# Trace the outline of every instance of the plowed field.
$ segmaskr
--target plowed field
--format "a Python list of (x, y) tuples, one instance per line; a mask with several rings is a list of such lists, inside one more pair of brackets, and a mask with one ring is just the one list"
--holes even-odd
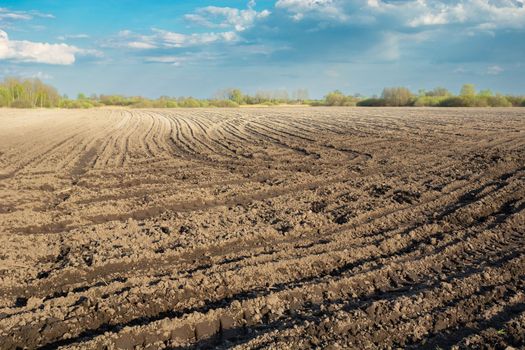
[(0, 110), (0, 348), (85, 349), (181, 348), (290, 349), (327, 348), (337, 349), (420, 348), (500, 348), (525, 346), (525, 109), (245, 108), (239, 109), (142, 110), (102, 109), (81, 111), (43, 110)]

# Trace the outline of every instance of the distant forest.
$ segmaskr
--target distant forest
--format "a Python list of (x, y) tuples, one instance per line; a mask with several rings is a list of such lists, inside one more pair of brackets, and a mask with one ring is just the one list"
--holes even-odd
[(243, 93), (240, 89), (232, 88), (219, 91), (211, 99), (199, 99), (191, 97), (171, 97), (165, 96), (155, 99), (150, 99), (139, 96), (105, 95), (91, 95), (79, 94), (75, 100), (64, 95), (60, 95), (55, 88), (36, 79), (6, 78), (0, 85), (0, 107), (23, 108), (89, 108), (107, 106), (122, 106), (136, 108), (163, 108), (222, 107), (238, 107), (242, 105), (266, 105), (270, 106), (286, 104), (320, 106), (353, 106), (376, 107), (384, 106), (447, 107), (525, 107), (525, 96), (502, 95), (488, 90), (477, 91), (473, 84), (464, 84), (459, 94), (455, 95), (446, 89), (439, 87), (429, 91), (421, 90), (415, 93), (404, 87), (395, 87), (385, 88), (379, 97), (365, 97), (358, 94), (354, 95), (346, 95), (338, 90), (330, 92), (322, 100), (310, 99), (307, 89), (299, 89), (290, 94), (285, 90), (264, 91), (251, 95)]

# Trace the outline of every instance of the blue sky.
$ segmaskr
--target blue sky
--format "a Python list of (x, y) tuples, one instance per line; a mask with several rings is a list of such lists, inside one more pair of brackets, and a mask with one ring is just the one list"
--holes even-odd
[(488, 88), (506, 93), (525, 93), (525, 0), (474, 0), (452, 1), (417, 0), (374, 0), (180, 1), (96, 0), (88, 1), (30, 0), (0, 1), (0, 76), (38, 77), (58, 88), (60, 92), (74, 96), (78, 93), (115, 93), (156, 97), (160, 95), (210, 97), (220, 88), (239, 87), (244, 91), (308, 89), (311, 97), (321, 97), (330, 90), (339, 89), (346, 93), (379, 94), (384, 86), (406, 86), (414, 91), (441, 86), (457, 91), (463, 83), (474, 83), (480, 89)]

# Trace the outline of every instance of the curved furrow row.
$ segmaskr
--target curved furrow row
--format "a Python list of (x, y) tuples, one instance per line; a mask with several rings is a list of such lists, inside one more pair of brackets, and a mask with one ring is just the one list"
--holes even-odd
[[(199, 328), (202, 322), (210, 322), (219, 324), (223, 320), (218, 315), (225, 314), (234, 319), (230, 322), (251, 325), (266, 322), (264, 314), (274, 310), (281, 314), (287, 310), (286, 304), (295, 302), (295, 309), (309, 303), (318, 303), (324, 299), (337, 300), (343, 295), (368, 296), (378, 289), (386, 291), (390, 288), (389, 283), (393, 283), (396, 289), (404, 283), (410, 285), (426, 276), (435, 274), (436, 269), (446, 270), (448, 275), (454, 278), (453, 269), (458, 269), (458, 278), (465, 278), (465, 269), (472, 267), (476, 271), (480, 262), (491, 261), (491, 257), (498, 257), (507, 249), (515, 249), (523, 245), (523, 237), (509, 237), (509, 235), (489, 233), (485, 231), (477, 237), (445, 249), (445, 257), (438, 248), (437, 253), (423, 254), (416, 258), (410, 258), (381, 264), (379, 268), (366, 269), (362, 272), (344, 270), (330, 273), (327, 277), (332, 276), (338, 279), (316, 280), (314, 284), (301, 282), (281, 287), (278, 275), (260, 267), (256, 269), (262, 272), (263, 276), (258, 276), (258, 280), (270, 282), (266, 286), (255, 293), (251, 292), (236, 293), (230, 289), (217, 289), (214, 284), (203, 287), (206, 283), (198, 276), (193, 276), (193, 280), (198, 279), (198, 286), (177, 278), (173, 287), (168, 281), (160, 282), (166, 294), (162, 296), (148, 294), (150, 298), (167, 302), (173, 298), (178, 308), (182, 308), (181, 314), (170, 307), (168, 312), (162, 312), (157, 316), (128, 321), (124, 317), (122, 326), (111, 326), (112, 321), (104, 330), (103, 342), (116, 340), (110, 333), (117, 332), (125, 325), (127, 329), (124, 333), (138, 333), (134, 339), (140, 343), (140, 334), (147, 334), (149, 330), (160, 336), (155, 339), (163, 341), (174, 340), (207, 339), (196, 330), (190, 333), (188, 339), (179, 339), (180, 333), (176, 332), (180, 327)], [(221, 292), (223, 290), (233, 296), (224, 301), (215, 302), (208, 299), (206, 305), (194, 311), (181, 301), (180, 297), (199, 298), (200, 293), (208, 297)], [(217, 286), (228, 286), (235, 285), (234, 281), (243, 282), (243, 268), (233, 274), (215, 275)], [(514, 252), (503, 259), (510, 259), (521, 256), (515, 264), (523, 275), (524, 252)], [(164, 323), (161, 328), (168, 331), (165, 338), (156, 331), (160, 328), (158, 322)], [(127, 289), (126, 298), (130, 300), (142, 300), (131, 295), (133, 289)], [(239, 311), (233, 313), (240, 305), (243, 311), (239, 316)], [(152, 312), (158, 312), (160, 305), (156, 305)], [(93, 332), (89, 338), (103, 333)], [(177, 291), (177, 285), (184, 286), (182, 290)], [(469, 246), (477, 247), (475, 251), (470, 251)], [(219, 328), (207, 336), (218, 333)], [(131, 310), (123, 313), (129, 317)], [(190, 311), (197, 316), (192, 319)], [(72, 341), (63, 341), (66, 345)], [(324, 295), (323, 290), (329, 291)]]
[[(308, 265), (310, 265), (313, 269), (311, 272), (313, 276), (323, 276), (323, 266), (325, 266), (329, 267), (328, 271), (333, 271), (328, 274), (334, 278), (334, 271), (345, 271), (348, 269), (348, 265), (352, 266), (356, 263), (347, 260), (346, 254), (347, 248), (343, 251), (334, 253), (333, 251), (326, 252), (325, 254), (320, 254), (318, 253), (299, 258), (299, 260), (290, 262), (286, 259), (280, 258), (274, 260), (263, 269), (260, 267), (256, 267), (260, 272), (257, 280), (253, 280), (248, 283), (244, 282), (244, 284), (234, 283), (235, 280), (242, 280), (243, 271), (247, 270), (249, 275), (250, 273), (251, 267), (243, 267), (239, 270), (236, 271), (235, 279), (230, 273), (223, 276), (229, 276), (228, 282), (223, 280), (224, 285), (231, 286), (239, 285), (243, 288), (254, 288), (258, 290), (257, 283), (264, 281), (271, 287), (275, 285), (279, 285), (287, 281), (288, 276), (293, 276), (293, 275), (299, 273), (299, 280), (304, 281), (307, 276), (304, 275), (305, 271), (297, 271), (294, 266), (304, 266), (305, 264), (299, 261), (309, 261)], [(415, 249), (407, 248), (411, 245), (407, 246), (399, 237), (395, 237), (389, 240), (388, 244), (373, 244), (366, 249), (363, 247), (359, 248), (358, 252), (364, 256), (373, 256), (371, 252), (375, 250), (381, 252), (383, 254), (391, 249), (399, 249), (396, 247), (403, 246), (401, 251), (405, 252), (399, 257), (404, 260), (413, 262), (414, 258), (405, 258), (403, 255), (409, 256), (415, 254), (416, 258), (419, 254), (426, 259), (433, 255), (427, 251), (420, 249)], [(478, 254), (480, 245), (487, 244), (491, 244), (493, 248), (495, 242), (482, 236), (492, 237), (495, 235), (491, 232), (487, 231), (483, 231), (478, 235), (469, 239), (455, 239), (451, 241), (452, 245), (445, 249), (445, 252), (450, 253), (453, 259), (457, 259), (457, 252), (464, 252), (464, 247), (468, 247), (471, 245), (478, 247), (477, 252)], [(205, 295), (213, 295), (212, 291), (216, 289), (213, 284), (211, 286), (207, 286), (202, 294)], [(398, 253), (393, 254), (388, 251), (387, 256), (391, 256), (390, 260), (393, 260), (393, 264), (397, 259)], [(335, 262), (337, 267), (337, 263), (342, 264), (341, 266), (345, 266), (345, 270), (341, 270), (341, 267), (334, 268), (328, 266), (334, 264)], [(178, 277), (174, 279), (175, 284), (179, 284), (184, 280), (180, 277)], [(229, 287), (229, 293), (247, 293), (243, 290), (236, 292)], [(209, 278), (213, 281), (219, 272), (214, 272)], [(121, 308), (126, 305), (121, 301), (115, 304)], [(443, 254), (435, 254), (436, 258), (440, 259), (444, 259)], [(129, 315), (131, 311), (122, 311), (122, 315)], [(164, 287), (167, 287), (166, 283), (170, 284), (170, 281), (164, 279)], [(132, 307), (136, 312), (145, 313), (136, 309), (136, 305)], [(438, 244), (436, 250), (439, 251), (443, 249)], [(204, 285), (209, 284), (201, 281), (198, 285)], [(127, 295), (135, 288), (126, 288), (129, 292)], [(188, 283), (197, 278), (196, 276), (192, 276), (191, 280)], [(409, 242), (414, 240), (414, 237), (409, 237)], [(274, 272), (281, 271), (281, 275)], [(166, 301), (167, 299), (167, 295), (166, 297), (161, 297)], [(518, 193), (518, 197), (524, 193)], [(463, 247), (459, 250), (455, 247)], [(418, 231), (415, 228), (412, 232)], [(286, 269), (287, 273), (283, 273)], [(254, 283), (256, 285), (249, 286)], [(177, 303), (181, 303), (179, 299)], [(272, 268), (272, 265), (277, 266)], [(457, 249), (452, 250), (453, 247)], [(422, 241), (425, 242), (426, 238)], [(430, 230), (432, 233), (434, 230)], [(94, 299), (98, 299), (95, 296)], [(292, 274), (290, 273), (296, 271)], [(372, 251), (368, 250), (373, 249)]]
[(525, 115), (518, 109), (274, 108), (145, 110), (103, 109), (84, 111), (8, 111), (0, 113), (0, 199), (0, 343), (2, 348), (116, 348), (120, 349), (169, 348), (430, 348), (487, 344), (522, 347), (525, 276), (525, 130)]
[(167, 120), (165, 116), (154, 113), (149, 110), (149, 115), (154, 119), (155, 127), (151, 133), (150, 142), (150, 148), (154, 149), (153, 154), (156, 158), (160, 154), (164, 158), (169, 159), (170, 153), (170, 147), (166, 140), (169, 135), (170, 131), (170, 124)]
[[(443, 205), (437, 203), (449, 203), (457, 200), (460, 203), (469, 203), (469, 201), (480, 200), (472, 193), (482, 191), (473, 186), (466, 186), (463, 184), (458, 187), (461, 191), (457, 194), (458, 188), (454, 187), (450, 189), (452, 195), (446, 196), (438, 197), (438, 201), (432, 201), (427, 203), (426, 207), (422, 207), (422, 214), (424, 215), (430, 211), (432, 207)], [(335, 220), (340, 218), (332, 213), (340, 215), (344, 218), (347, 214), (343, 213), (342, 215), (340, 212), (341, 208), (330, 209), (330, 206), (326, 209), (328, 217), (334, 217)], [(375, 214), (375, 218), (388, 217), (388, 211), (379, 211)], [(412, 204), (406, 208), (406, 212), (412, 212), (416, 209)], [(348, 225), (355, 226), (356, 221), (350, 217)], [(414, 220), (405, 215), (400, 216), (402, 220)], [(511, 174), (507, 175), (501, 175), (508, 178), (512, 176)], [(399, 225), (394, 220), (394, 225)], [(479, 184), (480, 179), (475, 181)], [(399, 210), (395, 209), (394, 214)], [(369, 216), (365, 211), (364, 215)], [(490, 182), (485, 186), (490, 186)], [(285, 198), (285, 202), (290, 200)], [(367, 205), (365, 201), (363, 205)], [(345, 228), (345, 225), (341, 226)]]

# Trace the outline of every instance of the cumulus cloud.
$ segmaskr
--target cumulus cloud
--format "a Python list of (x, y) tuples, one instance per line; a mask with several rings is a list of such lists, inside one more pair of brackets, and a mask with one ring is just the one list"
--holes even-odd
[[(255, 1), (250, 0), (246, 9), (240, 9), (228, 7), (206, 6), (208, 7), (199, 8), (193, 13), (185, 15), (185, 19), (198, 25), (208, 28), (214, 28), (223, 29), (223, 31), (216, 31), (189, 33), (183, 33), (161, 29), (152, 28), (150, 34), (142, 34), (136, 33), (130, 30), (121, 30), (116, 37), (110, 39), (105, 42), (105, 46), (111, 47), (135, 49), (140, 50), (163, 49), (202, 47), (213, 44), (224, 43), (232, 43), (240, 41), (239, 33), (252, 28), (258, 20), (268, 17), (271, 13), (267, 10), (258, 11), (254, 9)], [(163, 63), (173, 63), (167, 62), (157, 61)]]
[(344, 1), (328, 0), (277, 0), (275, 7), (277, 8), (286, 10), (291, 13), (291, 16), (294, 20), (299, 21), (310, 15), (325, 19), (334, 19), (343, 21), (347, 19), (348, 15), (343, 10), (345, 3)]
[(424, 13), (419, 16), (414, 18), (408, 22), (409, 26), (414, 27), (424, 26), (439, 25), (445, 24), (449, 23), (449, 19), (446, 12), (441, 12), (435, 13), (427, 12), (429, 13)]
[(100, 56), (101, 52), (94, 50), (86, 50), (65, 44), (55, 44), (35, 42), (24, 40), (10, 40), (7, 33), (0, 29), (0, 60), (8, 60), (20, 62), (29, 62), (49, 64), (60, 65), (70, 65), (74, 63), (76, 59), (76, 55), (89, 55)]
[(483, 0), (467, 0), (465, 1), (447, 3), (435, 1), (417, 1), (413, 4), (412, 13), (413, 19), (408, 21), (409, 25), (415, 27), (429, 25), (440, 25), (454, 23), (459, 23), (473, 26), (481, 29), (492, 28), (523, 28), (525, 25), (525, 9), (522, 2), (509, 0), (497, 0), (493, 1)]
[[(336, 62), (392, 62), (400, 60), (418, 62), (422, 60), (438, 62), (503, 61), (515, 61), (518, 54), (524, 45), (518, 38), (523, 36), (525, 25), (525, 7), (522, 0), (451, 0), (447, 1), (423, 0), (277, 0), (272, 14), (264, 27), (257, 27), (242, 34), (248, 40), (272, 40), (275, 45), (285, 43), (292, 49), (285, 55), (277, 56), (283, 60), (306, 59), (312, 60), (327, 59)], [(489, 48), (488, 41), (499, 49)], [(304, 32), (309, 33), (306, 40)]]
[(277, 9), (281, 9), (287, 11), (292, 19), (296, 21), (308, 18), (323, 20), (337, 20), (341, 22), (355, 22), (355, 18), (366, 17), (378, 17), (390, 19), (389, 23), (396, 23), (400, 26), (413, 27), (418, 27), (444, 25), (454, 23), (461, 23), (475, 28), (479, 27), (506, 28), (525, 28), (525, 9), (524, 2), (520, 0), (468, 0), (456, 1), (418, 0), (394, 1), (370, 0), (278, 0), (275, 5)]
[[(100, 57), (104, 54), (97, 50), (83, 49), (63, 43), (56, 44), (44, 42), (37, 42), (26, 40), (11, 40), (6, 32), (7, 28), (12, 28), (11, 23), (18, 21), (28, 21), (37, 18), (54, 18), (53, 15), (36, 11), (13, 11), (6, 8), (0, 8), (0, 28), (4, 28), (0, 30), (0, 60), (8, 60), (14, 62), (26, 62), (59, 65), (72, 65), (76, 60), (77, 56), (93, 56)], [(70, 38), (74, 38), (79, 39), (88, 37), (84, 34), (79, 34), (75, 35), (67, 35), (57, 38), (62, 41)]]
[(255, 3), (256, 2), (252, 1), (248, 5), (247, 9), (241, 9), (226, 7), (209, 6), (197, 9), (195, 13), (185, 15), (186, 19), (199, 25), (211, 28), (231, 28), (237, 31), (243, 31), (253, 26), (256, 21), (268, 17), (271, 11), (265, 10), (259, 12), (254, 9)]

